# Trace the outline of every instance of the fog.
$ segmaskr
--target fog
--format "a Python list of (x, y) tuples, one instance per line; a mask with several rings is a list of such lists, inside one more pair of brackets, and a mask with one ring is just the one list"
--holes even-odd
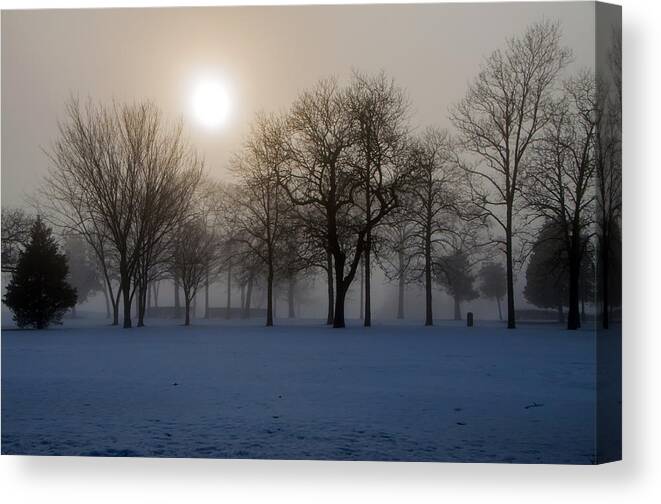
[[(228, 160), (239, 148), (255, 112), (285, 110), (299, 93), (323, 77), (334, 75), (345, 80), (355, 68), (369, 73), (383, 70), (407, 91), (413, 107), (411, 122), (415, 129), (434, 124), (452, 130), (447, 109), (464, 96), (467, 84), (478, 73), (482, 60), (511, 36), (521, 33), (530, 23), (546, 19), (561, 21), (564, 45), (572, 48), (574, 59), (567, 72), (582, 68), (594, 69), (595, 40), (585, 34), (594, 33), (594, 4), (589, 2), (567, 3), (551, 3), (205, 8), (6, 11), (2, 12), (2, 206), (26, 207), (48, 170), (47, 150), (57, 135), (57, 120), (63, 117), (65, 103), (72, 95), (103, 102), (153, 100), (172, 121), (182, 117), (189, 139), (205, 159), (207, 172), (218, 179), (229, 179)], [(196, 81), (210, 75), (220, 77), (227, 85), (231, 106), (228, 122), (218, 129), (207, 129), (192, 117), (191, 93)], [(375, 319), (392, 316), (395, 309), (396, 289), (375, 266), (372, 301)], [(323, 317), (325, 304), (325, 284), (322, 276), (299, 293), (298, 315)], [(422, 316), (422, 291), (412, 284), (407, 293), (407, 316)], [(452, 316), (452, 302), (441, 290), (434, 290), (435, 316), (443, 318)], [(477, 300), (464, 306), (487, 319), (498, 316), (494, 302)], [(221, 279), (211, 290), (211, 305), (226, 305), (226, 288)], [(347, 301), (347, 317), (357, 317), (357, 278)], [(172, 287), (163, 281), (161, 305), (172, 304)], [(286, 316), (286, 300), (281, 292), (276, 305), (277, 315)], [(103, 299), (99, 295), (84, 308), (102, 311)], [(519, 274), (516, 305), (526, 306), (522, 298)], [(234, 307), (239, 305), (240, 293), (236, 288), (232, 293)], [(258, 291), (254, 302), (258, 307), (263, 294)]]

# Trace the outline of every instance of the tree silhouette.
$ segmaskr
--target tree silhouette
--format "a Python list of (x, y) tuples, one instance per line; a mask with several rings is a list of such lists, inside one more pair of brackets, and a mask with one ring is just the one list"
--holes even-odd
[(590, 233), (594, 222), (595, 202), (594, 180), (595, 164), (594, 148), (595, 138), (602, 115), (597, 103), (597, 83), (592, 72), (584, 71), (564, 82), (562, 97), (553, 104), (551, 117), (533, 148), (525, 183), (524, 198), (535, 213), (554, 223), (554, 228), (558, 229), (562, 244), (565, 249), (563, 256), (567, 261), (566, 269), (569, 273), (568, 330), (577, 329), (580, 325), (580, 285), (579, 280), (589, 242), (585, 237)]
[(499, 320), (503, 321), (501, 305), (501, 299), (506, 295), (506, 272), (502, 264), (490, 262), (484, 265), (479, 272), (480, 283), (478, 287), (483, 297), (496, 300), (498, 308)]
[(331, 255), (335, 286), (334, 293), (333, 328), (345, 327), (345, 299), (367, 247), (368, 236), (398, 205), (398, 196), (407, 176), (401, 164), (389, 159), (387, 163), (373, 166), (370, 189), (371, 215), (365, 213), (365, 196), (361, 189), (364, 178), (361, 174), (361, 150), (358, 143), (359, 127), (354, 115), (355, 104), (350, 105), (348, 91), (340, 87), (335, 79), (321, 80), (312, 90), (302, 93), (295, 102), (288, 117), (289, 137), (289, 159), (279, 174), (281, 184), (294, 205), (307, 208), (310, 214), (321, 214), (324, 218), (324, 243)]
[(459, 212), (461, 175), (452, 159), (452, 151), (450, 139), (446, 131), (428, 127), (419, 137), (411, 139), (408, 151), (408, 161), (411, 173), (410, 183), (407, 187), (407, 196), (404, 200), (407, 217), (413, 228), (413, 234), (410, 241), (414, 260), (414, 276), (423, 282), (425, 290), (425, 326), (433, 326), (432, 293), (433, 260), (447, 253), (447, 247), (454, 237), (458, 223), (457, 216)]
[(1, 254), (2, 272), (14, 272), (20, 252), (25, 246), (29, 239), (31, 227), (33, 223), (33, 218), (27, 214), (24, 210), (16, 208), (2, 208), (2, 230), (1, 245), (2, 249)]
[(77, 298), (75, 289), (67, 282), (68, 268), (66, 256), (60, 252), (58, 246), (53, 237), (51, 229), (46, 227), (40, 218), (36, 219), (30, 231), (30, 240), (19, 256), (15, 272), (9, 284), (3, 301), (13, 313), (13, 318), (20, 328), (31, 326), (38, 329), (43, 329), (54, 323), (60, 325), (62, 317), (67, 310), (75, 306)]
[[(89, 102), (84, 107), (75, 99), (67, 104), (65, 120), (59, 125), (59, 136), (49, 152), (52, 165), (44, 190), (43, 200), (56, 224), (63, 229), (82, 235), (95, 251), (100, 262), (105, 264), (110, 257), (117, 269), (123, 303), (124, 328), (132, 327), (131, 308), (136, 291), (140, 302), (139, 322), (142, 322), (148, 284), (154, 277), (154, 268), (166, 259), (169, 248), (168, 238), (186, 216), (202, 172), (202, 163), (183, 136), (181, 123), (168, 126), (157, 106), (150, 102), (106, 106)], [(108, 290), (112, 289), (109, 270), (106, 275)]]
[(347, 90), (346, 97), (348, 112), (355, 126), (355, 152), (351, 159), (353, 165), (356, 170), (356, 179), (360, 181), (356, 202), (364, 215), (366, 225), (365, 229), (364, 250), (361, 266), (364, 276), (364, 326), (371, 327), (371, 260), (373, 252), (374, 226), (378, 223), (373, 218), (382, 211), (384, 201), (377, 194), (383, 184), (384, 174), (397, 164), (403, 151), (408, 130), (407, 122), (410, 106), (403, 90), (382, 72), (374, 76), (368, 76), (355, 71), (352, 82)]
[(516, 211), (522, 173), (526, 166), (526, 156), (549, 119), (548, 108), (557, 76), (567, 64), (571, 56), (570, 51), (560, 46), (560, 24), (547, 21), (531, 25), (523, 35), (509, 40), (505, 50), (496, 50), (488, 57), (476, 79), (470, 85), (465, 97), (453, 110), (451, 118), (459, 133), (460, 142), (470, 160), (475, 159), (477, 163), (463, 162), (471, 188), (474, 204), (499, 227), (502, 234), (493, 238), (493, 242), (501, 247), (505, 253), (507, 274), (508, 328), (516, 328), (514, 293), (514, 237), (516, 233)]
[(541, 308), (553, 308), (558, 310), (558, 322), (564, 322), (564, 316), (563, 307), (567, 305), (569, 280), (566, 265), (566, 251), (563, 240), (562, 230), (554, 221), (549, 221), (540, 230), (539, 237), (533, 246), (531, 257), (526, 272), (526, 285), (524, 289), (524, 296), (530, 303)]
[(456, 250), (450, 254), (442, 257), (435, 261), (434, 267), (436, 279), (453, 299), (454, 303), (454, 320), (462, 320), (461, 309), (461, 303), (465, 301), (469, 301), (478, 297), (478, 293), (474, 287), (474, 282), (475, 278), (471, 271), (471, 266), (470, 259), (466, 251), (460, 250)]
[(184, 296), (185, 312), (185, 326), (190, 325), (191, 304), (200, 287), (204, 281), (217, 253), (217, 242), (216, 237), (202, 217), (182, 225), (177, 231), (173, 251), (173, 267), (180, 281)]
[(266, 326), (273, 326), (274, 320), (274, 286), (279, 250), (286, 227), (286, 220), (290, 204), (279, 181), (278, 173), (281, 166), (287, 159), (285, 136), (285, 120), (275, 115), (258, 115), (244, 144), (243, 151), (233, 159), (232, 168), (241, 183), (235, 196), (238, 209), (234, 216), (234, 228), (239, 232), (235, 239), (252, 251), (263, 262), (267, 276), (267, 303)]

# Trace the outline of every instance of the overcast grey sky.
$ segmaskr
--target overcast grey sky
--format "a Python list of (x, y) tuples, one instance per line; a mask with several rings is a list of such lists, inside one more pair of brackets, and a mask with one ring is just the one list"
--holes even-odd
[[(557, 18), (562, 24), (564, 44), (573, 49), (575, 61), (571, 68), (594, 67), (594, 4), (590, 2), (563, 2), (555, 3), (534, 3), (267, 7), (247, 7), (2, 11), (2, 205), (18, 206), (33, 191), (47, 170), (48, 160), (42, 151), (55, 139), (58, 118), (62, 117), (64, 104), (71, 94), (103, 101), (152, 99), (171, 118), (183, 117), (190, 139), (206, 159), (208, 171), (219, 177), (226, 175), (228, 157), (238, 148), (252, 116), (259, 110), (285, 110), (300, 91), (331, 73), (345, 79), (353, 68), (371, 72), (383, 69), (408, 91), (414, 109), (413, 126), (439, 125), (449, 127), (447, 108), (463, 96), (467, 82), (475, 76), (484, 57), (504, 43), (507, 37), (522, 32), (530, 22)], [(193, 85), (200, 76), (219, 73), (229, 85), (233, 111), (226, 125), (220, 130), (206, 130), (191, 118), (190, 96)]]

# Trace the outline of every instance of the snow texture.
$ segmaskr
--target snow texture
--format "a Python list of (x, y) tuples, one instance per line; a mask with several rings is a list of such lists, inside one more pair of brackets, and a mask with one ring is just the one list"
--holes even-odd
[(67, 320), (65, 326), (42, 331), (2, 330), (2, 454), (235, 458), (494, 462), (593, 464), (595, 449), (595, 333), (589, 328), (572, 333), (554, 325), (528, 325), (512, 331), (497, 323), (483, 323), (471, 329), (455, 322), (440, 322), (426, 329), (417, 321), (360, 327), (357, 321), (345, 331), (324, 327), (317, 321), (276, 321), (281, 325), (267, 329), (258, 321), (195, 321), (193, 327), (174, 326), (174, 322), (150, 320), (148, 327), (125, 330), (86, 320)]

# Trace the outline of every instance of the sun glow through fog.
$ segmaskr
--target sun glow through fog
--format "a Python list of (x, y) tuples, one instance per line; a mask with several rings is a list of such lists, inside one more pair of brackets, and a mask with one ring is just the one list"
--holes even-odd
[(230, 112), (231, 102), (227, 88), (220, 79), (205, 78), (197, 81), (194, 86), (191, 98), (193, 115), (198, 122), (203, 126), (210, 129), (216, 129), (223, 126), (226, 122)]

